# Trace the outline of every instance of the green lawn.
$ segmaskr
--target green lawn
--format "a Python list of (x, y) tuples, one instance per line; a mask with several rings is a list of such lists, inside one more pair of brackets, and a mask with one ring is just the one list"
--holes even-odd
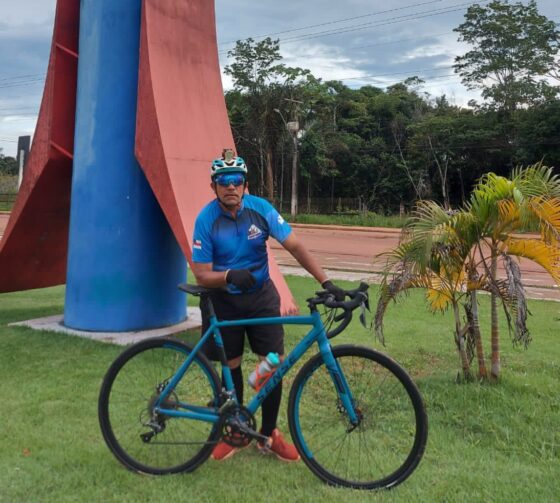
[[(61, 313), (64, 293), (62, 287), (42, 290), (0, 295), (0, 397), (2, 426), (0, 430), (0, 501), (119, 501), (310, 501), (495, 502), (557, 501), (560, 488), (560, 314), (560, 304), (549, 302), (532, 302), (529, 324), (534, 339), (528, 351), (512, 347), (504, 331), (503, 356), (503, 377), (499, 385), (455, 384), (458, 362), (453, 347), (450, 317), (428, 315), (419, 294), (412, 295), (401, 304), (389, 306), (386, 322), (387, 347), (382, 348), (369, 331), (355, 323), (333, 343), (357, 343), (377, 347), (397, 359), (412, 373), (424, 396), (431, 426), (425, 458), (410, 479), (392, 491), (372, 494), (332, 488), (321, 483), (302, 463), (286, 465), (274, 459), (260, 458), (251, 447), (224, 463), (209, 461), (193, 473), (157, 478), (134, 474), (121, 467), (103, 443), (97, 420), (97, 397), (103, 374), (122, 348), (75, 337), (6, 326), (8, 322)], [(317, 287), (308, 279), (289, 278), (289, 283), (301, 304)], [(285, 409), (291, 379), (286, 379), (280, 427), (288, 432)], [(301, 329), (288, 328), (287, 347), (292, 347), (301, 335)], [(483, 304), (483, 323), (485, 327), (489, 316)]]
[(288, 215), (284, 215), (289, 222), (308, 224), (327, 225), (365, 226), (368, 227), (378, 227), (401, 228), (406, 219), (397, 215), (386, 216), (371, 212), (366, 213), (350, 214), (327, 214), (329, 215), (299, 213), (294, 219)]

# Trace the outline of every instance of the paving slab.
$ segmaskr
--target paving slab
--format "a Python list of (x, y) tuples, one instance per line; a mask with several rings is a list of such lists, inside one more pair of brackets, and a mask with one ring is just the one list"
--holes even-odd
[(142, 331), (120, 332), (98, 332), (77, 330), (66, 327), (62, 324), (63, 320), (63, 315), (55, 315), (36, 319), (17, 322), (9, 324), (9, 326), (24, 326), (37, 330), (61, 333), (87, 338), (99, 341), (123, 346), (135, 343), (148, 338), (166, 336), (178, 333), (190, 329), (194, 329), (201, 326), (201, 316), (199, 307), (188, 307), (188, 318), (183, 322), (173, 325), (156, 329)]

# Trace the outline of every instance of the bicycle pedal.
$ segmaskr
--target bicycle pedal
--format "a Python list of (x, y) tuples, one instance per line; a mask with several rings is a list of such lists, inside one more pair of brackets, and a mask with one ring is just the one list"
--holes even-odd
[(266, 440), (261, 444), (262, 443), (257, 443), (259, 453), (263, 455), (266, 455), (272, 452), (271, 448), (273, 443), (272, 437), (265, 437)]

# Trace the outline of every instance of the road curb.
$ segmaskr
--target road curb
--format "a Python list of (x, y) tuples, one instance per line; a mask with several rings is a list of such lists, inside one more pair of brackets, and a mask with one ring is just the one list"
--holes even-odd
[(300, 228), (304, 228), (313, 229), (350, 231), (354, 232), (375, 233), (379, 233), (400, 234), (402, 229), (398, 228), (372, 227), (356, 226), (334, 225), (311, 224), (293, 223), (289, 223), (290, 226), (295, 229)]

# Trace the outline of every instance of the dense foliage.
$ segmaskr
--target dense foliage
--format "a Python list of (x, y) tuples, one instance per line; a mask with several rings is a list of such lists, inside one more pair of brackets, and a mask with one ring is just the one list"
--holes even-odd
[(18, 175), (18, 165), (16, 159), (12, 157), (2, 155), (2, 149), (0, 149), (0, 175)]
[[(234, 89), (225, 94), (237, 148), (252, 168), (249, 181), (253, 192), (271, 199), (285, 211), (290, 207), (292, 162), (297, 147), (299, 211), (330, 212), (359, 209), (388, 214), (410, 209), (420, 199), (433, 199), (449, 208), (464, 202), (479, 178), (490, 171), (507, 177), (515, 166), (528, 165), (541, 161), (550, 166), (560, 166), (560, 101), (558, 97), (557, 63), (559, 34), (554, 23), (539, 15), (534, 1), (526, 5), (495, 1), (485, 7), (476, 4), (468, 9), (464, 23), (457, 28), (460, 38), (473, 46), (472, 50), (457, 60), (455, 68), (467, 86), (481, 88), (484, 102), (464, 108), (453, 105), (446, 96), (433, 97), (422, 91), (422, 81), (413, 77), (385, 89), (369, 86), (353, 89), (337, 81), (323, 82), (301, 68), (289, 68), (282, 64), (278, 41), (266, 39), (257, 43), (250, 39), (239, 42), (230, 55), (235, 63), (225, 68), (234, 81)], [(487, 51), (501, 45), (504, 51)], [(507, 36), (512, 29), (517, 35)]]

